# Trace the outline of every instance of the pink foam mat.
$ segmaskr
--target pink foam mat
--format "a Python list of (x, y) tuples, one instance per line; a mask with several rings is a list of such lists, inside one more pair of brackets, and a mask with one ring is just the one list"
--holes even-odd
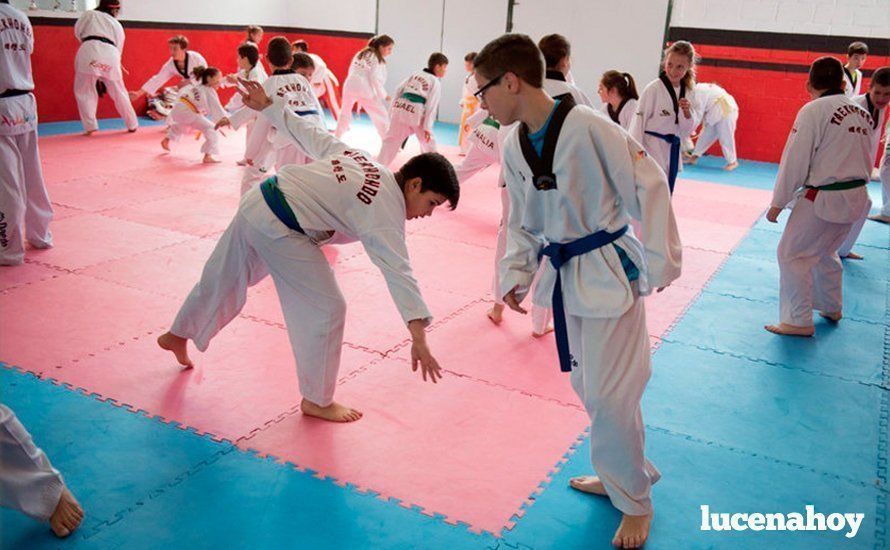
[(23, 285), (29, 284), (51, 278), (59, 276), (66, 272), (50, 267), (27, 262), (19, 266), (0, 266), (0, 291), (6, 290)]
[(464, 521), (476, 529), (499, 533), (550, 472), (589, 422), (586, 414), (576, 408), (530, 397), (521, 393), (458, 376), (447, 376), (437, 384), (423, 383), (406, 361), (386, 359), (345, 380), (337, 389), (337, 400), (364, 411), (362, 421), (347, 425), (336, 425), (296, 414), (285, 417), (239, 445), (356, 486), (447, 516), (450, 521)]
[(137, 204), (167, 198), (172, 194), (170, 189), (162, 188), (153, 184), (129, 178), (125, 178), (115, 174), (108, 174), (72, 179), (61, 182), (47, 184), (52, 203), (91, 212), (98, 212), (111, 208), (133, 204)]
[(207, 194), (187, 193), (148, 202), (135, 203), (110, 209), (104, 212), (109, 216), (198, 236), (204, 236), (222, 231), (229, 225), (237, 210), (240, 197), (236, 195), (224, 196)]

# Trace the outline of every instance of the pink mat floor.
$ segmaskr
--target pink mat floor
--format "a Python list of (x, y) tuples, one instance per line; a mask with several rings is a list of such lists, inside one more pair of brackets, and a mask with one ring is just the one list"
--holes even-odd
[[(197, 144), (188, 140), (171, 154), (160, 153), (160, 128), (147, 128), (134, 135), (106, 131), (89, 138), (66, 136), (41, 139), (47, 184), (56, 209), (55, 249), (29, 252), (25, 266), (0, 270), (0, 312), (9, 319), (0, 335), (1, 361), (157, 417), (331, 478), (402, 502), (497, 535), (510, 526), (539, 485), (546, 482), (587, 426), (587, 418), (557, 365), (552, 337), (532, 339), (530, 320), (508, 312), (500, 328), (486, 320), (500, 202), (491, 168), (464, 186), (459, 209), (408, 224), (411, 261), (436, 320), (428, 338), (447, 375), (438, 385), (425, 384), (410, 369), (406, 333), (380, 275), (357, 245), (326, 249), (349, 305), (338, 399), (363, 409), (365, 417), (352, 425), (333, 425), (300, 416), (295, 368), (274, 288), (267, 279), (252, 289), (243, 313), (216, 338), (206, 354), (196, 354), (197, 369), (182, 372), (153, 340), (169, 326), (183, 298), (200, 275), (203, 263), (237, 208), (240, 171), (236, 164), (244, 136), (230, 134), (223, 142), (223, 164), (202, 166)], [(674, 202), (684, 244), (684, 276), (666, 292), (646, 299), (650, 335), (656, 346), (760, 215), (769, 198), (766, 192), (700, 182), (680, 181)], [(444, 151), (457, 161), (454, 147)]]

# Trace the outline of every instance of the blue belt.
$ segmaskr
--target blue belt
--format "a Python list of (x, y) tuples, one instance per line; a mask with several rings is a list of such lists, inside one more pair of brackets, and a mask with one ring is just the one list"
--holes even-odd
[(677, 176), (679, 167), (680, 155), (680, 149), (681, 141), (679, 136), (672, 134), (662, 134), (650, 131), (645, 131), (646, 134), (656, 137), (665, 141), (671, 145), (670, 151), (669, 174), (668, 172), (670, 194), (672, 194)]
[(314, 110), (295, 110), (293, 111), (295, 115), (301, 116), (320, 115), (319, 111), (312, 109)]
[(293, 211), (287, 203), (285, 198), (278, 185), (277, 176), (272, 176), (259, 185), (266, 203), (278, 219), (290, 229), (300, 233), (305, 234), (304, 230), (301, 228)]
[(561, 285), (560, 268), (572, 258), (589, 252), (614, 242), (627, 231), (628, 225), (613, 233), (602, 230), (582, 238), (566, 243), (551, 243), (543, 248), (542, 254), (548, 256), (556, 272), (556, 279), (553, 291), (552, 302), (554, 329), (561, 371), (569, 373), (572, 369), (572, 361), (569, 346), (566, 323), (566, 317)]

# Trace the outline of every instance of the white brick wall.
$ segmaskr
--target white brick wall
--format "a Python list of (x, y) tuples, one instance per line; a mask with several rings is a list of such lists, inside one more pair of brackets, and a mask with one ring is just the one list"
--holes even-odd
[(677, 27), (683, 27), (827, 35), (832, 36), (849, 36), (867, 38), (890, 38), (890, 0), (674, 0), (671, 24)]

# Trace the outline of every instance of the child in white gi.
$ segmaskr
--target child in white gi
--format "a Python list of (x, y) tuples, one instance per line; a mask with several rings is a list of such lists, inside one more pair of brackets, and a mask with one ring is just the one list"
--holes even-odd
[(476, 90), (475, 79), (473, 73), (473, 61), (478, 52), (469, 52), (464, 58), (466, 75), (462, 89), (461, 99), (459, 105), (462, 108), (461, 117), (459, 139), (460, 155), (467, 155), (470, 149), (470, 143), (468, 139), (474, 128), (468, 124), (468, 120), (478, 109), (478, 102), (474, 95)]
[(640, 98), (637, 111), (629, 131), (634, 138), (639, 141), (667, 174), (670, 188), (672, 193), (682, 163), (680, 151), (682, 141), (690, 136), (695, 126), (695, 120), (691, 99), (694, 94), (694, 68), (695, 52), (692, 45), (685, 41), (677, 41), (665, 50), (661, 75), (646, 86)]
[(208, 67), (206, 59), (199, 53), (189, 49), (189, 41), (184, 35), (177, 35), (172, 37), (167, 41), (171, 57), (161, 68), (158, 73), (152, 77), (137, 91), (130, 92), (131, 99), (135, 100), (144, 95), (153, 97), (162, 86), (172, 79), (177, 78), (176, 88), (180, 89), (189, 84), (197, 84), (200, 80), (194, 73), (195, 67)]
[[(476, 58), (475, 67), (481, 105), (502, 123), (523, 122), (508, 136), (503, 149), (503, 171), (510, 197), (506, 255), (501, 263), (501, 292), (507, 305), (519, 313), (541, 260), (546, 262), (533, 302), (552, 306), (561, 371), (571, 371), (572, 384), (591, 417), (591, 458), (598, 477), (573, 478), (572, 488), (607, 496), (624, 515), (612, 543), (625, 548), (639, 547), (646, 541), (652, 516), (650, 486), (661, 476), (644, 455), (644, 429), (639, 402), (650, 374), (650, 348), (642, 296), (666, 286), (680, 275), (681, 246), (664, 173), (627, 132), (592, 109), (566, 100), (554, 100), (543, 90), (544, 60), (534, 43), (525, 35), (507, 34), (489, 43)], [(641, 221), (645, 243), (640, 243), (629, 224), (632, 215)]]
[(451, 164), (438, 153), (422, 154), (411, 159), (395, 174), (373, 161), (371, 155), (346, 145), (318, 126), (270, 99), (259, 84), (245, 81), (245, 104), (262, 112), (280, 132), (289, 136), (312, 156), (323, 160), (302, 166), (288, 166), (243, 197), (236, 216), (211, 255), (200, 279), (181, 309), (170, 331), (158, 339), (160, 347), (172, 351), (183, 366), (193, 366), (187, 354), (187, 341), (192, 339), (199, 350), (206, 350), (212, 337), (238, 314), (245, 302), (247, 289), (270, 273), (278, 292), (297, 365), (302, 402), (301, 413), (343, 423), (358, 420), (362, 413), (333, 401), (342, 346), (346, 304), (320, 245), (360, 241), (374, 264), (381, 270), (394, 300), (412, 336), (412, 369), (421, 367), (424, 380), (441, 378), (441, 371), (426, 343), (424, 329), (432, 319), (411, 271), (406, 244), (405, 220), (431, 215), (434, 209), (447, 201), (454, 208), (459, 198), (459, 186)]
[(712, 83), (695, 83), (693, 96), (694, 104), (692, 109), (701, 122), (702, 128), (694, 149), (690, 156), (685, 159), (686, 163), (694, 165), (700, 157), (704, 155), (714, 142), (718, 140), (725, 160), (724, 170), (729, 171), (735, 170), (738, 166), (736, 153), (735, 134), (739, 111), (738, 106), (734, 98), (719, 85)]
[(614, 122), (626, 130), (628, 130), (636, 112), (639, 96), (636, 89), (635, 81), (631, 74), (614, 70), (608, 70), (602, 76), (598, 88), (598, 94), (603, 104), (602, 111)]
[(167, 118), (167, 128), (166, 135), (161, 142), (163, 150), (170, 151), (170, 141), (176, 142), (190, 130), (197, 130), (203, 134), (204, 140), (201, 150), (204, 163), (216, 163), (221, 162), (213, 156), (219, 154), (219, 132), (215, 127), (216, 122), (224, 118), (226, 114), (221, 104), (216, 90), (221, 83), (221, 73), (216, 67), (196, 67), (193, 71), (200, 84), (190, 84), (181, 89), (177, 102)]
[[(238, 79), (254, 81), (262, 84), (268, 77), (264, 67), (259, 61), (259, 52), (257, 46), (251, 42), (245, 42), (238, 46), (237, 55), (238, 72), (227, 76), (220, 86), (227, 87), (237, 86)], [(234, 113), (244, 107), (240, 94), (234, 93), (225, 107), (227, 112)], [(246, 127), (245, 145), (250, 143), (256, 117), (254, 113), (245, 123)], [(246, 156), (241, 160), (237, 161), (238, 166), (246, 166), (248, 162)]]
[(868, 216), (868, 219), (882, 223), (890, 224), (890, 139), (888, 139), (885, 148), (880, 171), (880, 179), (882, 183), (882, 206), (881, 211), (877, 214)]
[(570, 78), (571, 72), (571, 46), (569, 42), (564, 36), (557, 34), (551, 34), (542, 37), (538, 44), (546, 62), (546, 72), (543, 89), (553, 98), (561, 98), (569, 95), (577, 105), (593, 106), (589, 97), (575, 85)]
[(121, 58), (125, 37), (123, 28), (116, 18), (121, 8), (120, 0), (101, 0), (95, 10), (85, 11), (75, 24), (74, 34), (81, 43), (75, 58), (75, 72), (74, 91), (85, 135), (90, 135), (98, 129), (96, 114), (99, 97), (107, 93), (113, 101), (129, 132), (135, 132), (138, 127), (138, 120), (123, 81)]
[(343, 87), (342, 104), (335, 135), (339, 138), (348, 131), (351, 123), (353, 110), (357, 104), (367, 113), (381, 138), (383, 138), (389, 125), (389, 118), (385, 105), (391, 100), (384, 87), (387, 77), (386, 58), (393, 52), (394, 40), (387, 35), (379, 35), (370, 39), (367, 46), (354, 56)]
[[(871, 79), (869, 90), (866, 94), (854, 97), (853, 101), (869, 112), (873, 120), (872, 129), (872, 159), (877, 158), (881, 143), (880, 139), (882, 131), (887, 125), (890, 114), (888, 107), (890, 103), (890, 67), (881, 67), (874, 72)], [(838, 251), (838, 255), (843, 259), (859, 260), (864, 257), (854, 252), (852, 248), (858, 238), (867, 217), (876, 221), (882, 221), (882, 212), (873, 216), (868, 216), (870, 207), (864, 210), (860, 219), (856, 221)], [(883, 183), (884, 207), (886, 207), (889, 180)]]
[(784, 208), (791, 206), (792, 210), (778, 247), (777, 255), (780, 271), (780, 324), (765, 326), (766, 330), (780, 335), (809, 336), (814, 335), (813, 310), (819, 310), (821, 316), (836, 324), (842, 317), (842, 264), (837, 252), (852, 226), (870, 204), (866, 187), (873, 162), (872, 129), (873, 121), (870, 114), (843, 93), (843, 67), (837, 59), (823, 56), (812, 63), (806, 88), (813, 100), (802, 107), (798, 114), (782, 155), (771, 206), (765, 217), (774, 224)]
[(849, 97), (855, 97), (860, 95), (863, 75), (861, 69), (865, 64), (869, 50), (867, 45), (863, 42), (857, 41), (849, 45), (847, 53), (847, 62), (844, 66), (844, 76), (845, 84), (844, 93)]
[(384, 137), (377, 161), (388, 166), (395, 157), (404, 141), (412, 134), (416, 136), (422, 152), (435, 152), (437, 148), (433, 128), (441, 95), (441, 80), (447, 72), (448, 60), (445, 55), (439, 52), (431, 54), (428, 60), (427, 68), (413, 74), (400, 84), (396, 91), (391, 108), (391, 121)]
[(337, 100), (336, 90), (341, 85), (333, 72), (328, 67), (325, 61), (318, 55), (308, 51), (308, 43), (304, 40), (297, 40), (292, 43), (294, 54), (299, 53), (306, 53), (313, 60), (314, 71), (310, 80), (314, 93), (320, 104), (323, 100), (327, 104), (335, 118), (339, 117), (340, 107)]
[[(59, 471), (54, 468), (44, 452), (34, 444), (33, 439), (11, 409), (0, 403), (0, 506), (19, 511), (39, 521), (48, 522), (55, 535), (61, 538), (68, 536), (80, 526), (84, 516), (84, 511), (66, 485)], [(6, 4), (5, 0), (0, 0), (0, 14), (7, 15), (3, 8)]]
[(0, 47), (0, 120), (7, 122), (0, 125), (0, 266), (18, 265), (24, 263), (26, 241), (36, 248), (48, 248), (52, 246), (52, 235), (48, 227), (54, 212), (45, 187), (38, 146), (37, 125), (37, 109), (31, 67), (31, 55), (35, 48), (32, 27), (26, 15), (5, 2), (0, 2), (0, 21), (7, 22), (3, 31), (3, 42), (7, 47)]

